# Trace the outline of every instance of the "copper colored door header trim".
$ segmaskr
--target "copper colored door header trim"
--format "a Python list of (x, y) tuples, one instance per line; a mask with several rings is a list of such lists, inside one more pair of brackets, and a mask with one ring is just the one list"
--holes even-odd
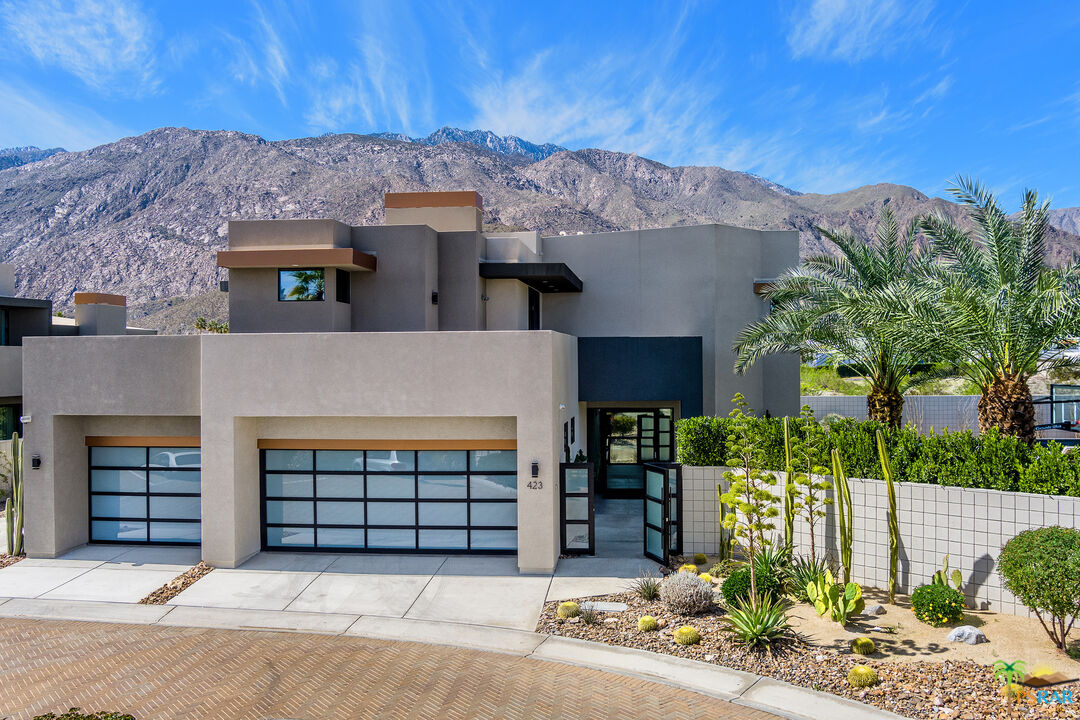
[(477, 191), (448, 191), (446, 192), (418, 192), (384, 193), (384, 208), (391, 209), (445, 207), (474, 207), (483, 210), (483, 199)]
[(410, 440), (362, 439), (279, 439), (263, 438), (258, 440), (258, 449), (321, 450), (516, 450), (517, 446), (516, 439), (459, 440)]
[(201, 447), (201, 440), (200, 436), (85, 436), (85, 445), (89, 447), (143, 447), (147, 446), (158, 447)]
[(219, 267), (243, 269), (305, 267), (339, 267), (344, 269), (376, 271), (377, 261), (374, 256), (352, 248), (309, 248), (276, 250), (267, 249), (253, 250), (226, 250), (217, 252), (217, 263)]

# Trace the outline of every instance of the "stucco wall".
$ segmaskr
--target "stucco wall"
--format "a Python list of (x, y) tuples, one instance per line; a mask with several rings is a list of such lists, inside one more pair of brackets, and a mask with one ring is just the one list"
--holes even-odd
[[(898, 581), (899, 591), (905, 594), (926, 583), (941, 566), (944, 555), (949, 554), (950, 569), (959, 569), (963, 577), (963, 590), (971, 606), (1011, 614), (1028, 615), (1028, 610), (1003, 588), (996, 568), (1002, 545), (1023, 530), (1054, 525), (1080, 528), (1080, 499), (897, 482), (896, 489), (900, 538)], [(888, 500), (885, 482), (876, 480), (850, 479), (854, 517), (853, 556), (855, 582), (885, 590), (888, 585)], [(684, 528), (684, 553), (704, 552), (713, 555), (719, 547), (719, 518), (716, 485), (721, 482), (724, 468), (683, 466), (684, 495), (683, 508), (688, 523)], [(828, 517), (817, 522), (817, 550), (839, 558), (834, 509)], [(806, 522), (796, 519), (796, 554), (809, 555), (809, 535)], [(782, 526), (782, 518), (777, 518), (778, 531)]]

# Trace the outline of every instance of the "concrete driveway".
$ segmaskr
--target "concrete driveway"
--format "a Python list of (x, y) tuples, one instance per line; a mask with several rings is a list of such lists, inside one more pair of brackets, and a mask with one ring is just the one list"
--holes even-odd
[[(552, 575), (520, 575), (514, 557), (367, 555), (346, 554), (260, 553), (237, 569), (216, 569), (173, 599), (169, 604), (190, 608), (189, 615), (198, 615), (198, 608), (248, 611), (257, 616), (260, 611), (347, 616), (361, 615), (463, 623), (533, 631), (544, 601), (618, 592), (643, 571), (657, 572), (657, 565), (642, 557), (601, 557), (562, 559)], [(0, 598), (34, 598), (134, 603), (198, 562), (200, 549), (109, 546), (83, 546), (58, 559), (28, 559), (0, 571)]]

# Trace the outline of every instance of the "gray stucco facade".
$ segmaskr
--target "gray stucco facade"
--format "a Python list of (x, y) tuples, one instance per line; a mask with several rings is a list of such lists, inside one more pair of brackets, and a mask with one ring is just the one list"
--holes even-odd
[(762, 411), (780, 414), (798, 410), (798, 360), (772, 357), (743, 378), (733, 375), (731, 345), (738, 330), (768, 310), (755, 288), (797, 261), (797, 233), (756, 231), (717, 225), (555, 237), (527, 233), (484, 233), (480, 224), (482, 202), (475, 192), (387, 195), (387, 226), (351, 227), (332, 220), (231, 222), (228, 250), (218, 254), (218, 264), (229, 271), (230, 334), (176, 337), (26, 337), (20, 359), (27, 453), (41, 460), (28, 477), (26, 546), (30, 555), (54, 556), (86, 542), (131, 539), (198, 542), (205, 561), (231, 568), (262, 549), (327, 549), (319, 538), (337, 538), (354, 550), (442, 550), (516, 552), (521, 571), (550, 571), (560, 555), (560, 463), (607, 440), (626, 445), (624, 408), (646, 408), (628, 419), (655, 444), (673, 442), (670, 422), (682, 415), (725, 413), (736, 390)]

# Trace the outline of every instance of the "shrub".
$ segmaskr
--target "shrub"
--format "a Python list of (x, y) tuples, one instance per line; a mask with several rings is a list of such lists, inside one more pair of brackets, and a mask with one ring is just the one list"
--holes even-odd
[(601, 613), (589, 605), (587, 605), (580, 609), (579, 618), (581, 622), (586, 625), (594, 625), (601, 622)]
[(643, 574), (631, 582), (630, 588), (632, 592), (642, 599), (648, 601), (654, 601), (660, 596), (660, 581), (657, 577), (647, 574)]
[(959, 591), (947, 586), (935, 584), (919, 586), (912, 594), (912, 607), (917, 619), (934, 627), (938, 627), (962, 620), (965, 607), (965, 598)]
[(860, 637), (853, 639), (850, 645), (852, 652), (861, 655), (868, 655), (874, 653), (876, 648), (872, 639), (867, 637)]
[(877, 684), (879, 680), (877, 673), (871, 667), (864, 665), (855, 665), (849, 672), (847, 676), (848, 683), (854, 688), (860, 689), (870, 687)]
[(702, 566), (706, 564), (708, 560), (707, 554), (702, 553), (696, 553), (693, 558), (694, 564), (698, 566)]
[(722, 620), (724, 631), (733, 635), (738, 643), (748, 647), (759, 647), (768, 645), (789, 635), (790, 629), (783, 603), (778, 599), (768, 599), (761, 602), (756, 609), (747, 603), (739, 603), (737, 607), (732, 608)]
[(673, 631), (673, 638), (676, 643), (682, 645), (695, 645), (700, 643), (701, 639), (699, 631), (691, 626), (683, 626)]
[(581, 608), (577, 603), (570, 601), (561, 603), (557, 608), (556, 613), (557, 617), (565, 619), (577, 617), (581, 614)]
[(1064, 651), (1068, 634), (1076, 617), (1080, 612), (1080, 530), (1053, 526), (1023, 531), (1006, 543), (999, 558), (998, 569), (1006, 588), (1034, 612), (1056, 646)]
[(641, 632), (649, 632), (657, 630), (659, 626), (658, 622), (653, 616), (646, 615), (639, 618), (638, 625), (638, 630)]
[(679, 573), (688, 573), (696, 575), (698, 574), (698, 567), (694, 564), (687, 563), (680, 566), (677, 571)]
[(34, 720), (135, 720), (134, 716), (115, 712), (105, 711), (101, 711), (93, 713), (83, 713), (80, 708), (69, 708), (69, 710), (58, 716), (53, 713), (48, 713), (43, 715), (35, 716)]
[[(748, 566), (744, 566), (733, 572), (721, 585), (721, 592), (728, 607), (734, 607), (740, 603), (749, 603), (751, 589), (750, 580), (750, 570)], [(780, 582), (769, 570), (758, 567), (757, 572), (757, 585), (760, 598), (766, 599), (779, 597), (784, 593)]]
[(719, 466), (725, 464), (726, 454), (724, 439), (724, 430), (725, 418), (711, 417), (695, 417), (682, 419), (676, 422), (677, 459), (681, 464), (696, 466)]
[(823, 576), (828, 568), (826, 561), (822, 558), (815, 561), (805, 557), (797, 557), (791, 563), (789, 587), (798, 600), (802, 602), (809, 602), (809, 597), (807, 593), (807, 586)]
[(712, 609), (714, 605), (714, 597), (711, 585), (703, 581), (696, 575), (688, 573), (676, 573), (668, 577), (661, 583), (660, 598), (668, 611), (678, 615), (692, 615), (704, 613)]

